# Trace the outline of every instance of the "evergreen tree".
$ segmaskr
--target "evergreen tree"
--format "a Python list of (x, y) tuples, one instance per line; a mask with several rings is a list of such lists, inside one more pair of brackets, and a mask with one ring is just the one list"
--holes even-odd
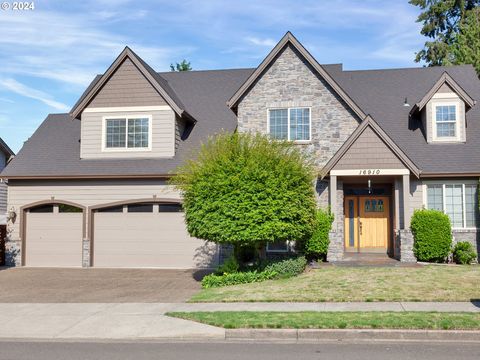
[[(480, 6), (480, 0), (410, 0), (409, 3), (420, 8), (422, 11), (416, 22), (424, 23), (420, 33), (432, 39), (432, 41), (426, 41), (423, 49), (416, 54), (415, 62), (425, 61), (428, 66), (435, 66), (446, 65), (458, 62), (452, 61), (454, 56), (451, 52), (451, 47), (457, 40), (457, 36), (459, 33), (464, 21), (469, 13)], [(474, 31), (470, 28), (469, 32)]]
[(192, 70), (191, 63), (186, 61), (185, 58), (181, 63), (176, 63), (175, 67), (172, 63), (170, 66), (171, 71), (179, 71), (177, 72), (184, 71), (190, 71)]
[(476, 8), (468, 12), (463, 22), (460, 24), (459, 31), (449, 49), (449, 56), (447, 60), (447, 64), (452, 64), (456, 65), (463, 64), (472, 64), (480, 77), (480, 8)]

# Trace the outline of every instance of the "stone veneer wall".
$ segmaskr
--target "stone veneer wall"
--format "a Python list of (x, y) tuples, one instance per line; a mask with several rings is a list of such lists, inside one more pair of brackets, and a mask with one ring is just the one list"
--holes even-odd
[(343, 182), (339, 180), (337, 182), (337, 208), (335, 214), (334, 213), (335, 219), (331, 231), (329, 234), (330, 242), (328, 251), (327, 256), (327, 261), (338, 261), (343, 260), (345, 250), (344, 245), (344, 201)]
[(238, 122), (238, 131), (257, 131), (263, 133), (268, 133), (268, 109), (283, 107), (311, 107), (311, 142), (301, 145), (306, 151), (314, 156), (315, 162), (319, 169), (325, 165), (341, 146), (358, 125), (360, 121), (357, 117), (325, 81), (317, 75), (314, 69), (304, 61), (301, 55), (289, 45), (281, 52), (270, 66), (241, 100), (237, 108)]
[(414, 255), (413, 250), (414, 238), (412, 233), (408, 228), (403, 230), (399, 230), (397, 234), (397, 240), (399, 245), (400, 251), (400, 256), (399, 260), (402, 262), (415, 262), (417, 261)]
[[(238, 121), (238, 131), (254, 131), (268, 134), (268, 109), (286, 107), (311, 107), (311, 141), (305, 144), (299, 144), (305, 151), (314, 157), (315, 164), (319, 170), (325, 165), (338, 150), (359, 124), (360, 120), (324, 80), (317, 75), (315, 71), (294, 48), (287, 46), (280, 53), (240, 102), (237, 109)], [(330, 259), (342, 259), (344, 250), (343, 243), (343, 188), (340, 182), (337, 186), (337, 203), (336, 226), (330, 248), (329, 254)], [(328, 182), (319, 180), (315, 184), (318, 206), (325, 209), (329, 204)]]

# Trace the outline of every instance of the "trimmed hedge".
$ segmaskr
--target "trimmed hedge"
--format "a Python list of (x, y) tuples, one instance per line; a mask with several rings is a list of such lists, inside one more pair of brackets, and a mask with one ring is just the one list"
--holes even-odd
[(203, 278), (201, 283), (203, 288), (209, 288), (240, 284), (249, 283), (259, 282), (275, 278), (278, 274), (274, 271), (264, 271), (260, 272), (254, 271), (249, 271), (247, 272), (238, 272), (234, 273), (219, 275), (212, 274), (208, 275)]
[(477, 255), (471, 243), (464, 241), (462, 242), (458, 242), (455, 246), (453, 250), (453, 257), (454, 261), (458, 264), (471, 264), (477, 257)]
[(423, 209), (421, 210), (415, 210), (411, 222), (411, 229), (414, 236), (414, 243), (413, 250), (417, 260), (429, 262), (445, 262), (451, 250), (452, 244), (452, 236), (451, 225), (449, 217), (441, 211)]
[(242, 271), (238, 271), (238, 264), (233, 256), (223, 264), (219, 266), (214, 274), (207, 275), (203, 278), (202, 283), (203, 288), (219, 287), (231, 285), (258, 282), (272, 279), (293, 277), (303, 273), (307, 264), (305, 257), (299, 257), (273, 261), (266, 261), (250, 266)]
[(277, 273), (277, 277), (286, 278), (296, 276), (302, 273), (305, 269), (307, 262), (305, 257), (301, 256), (301, 257), (287, 259), (279, 261), (272, 262), (264, 267), (263, 271), (268, 271)]
[(308, 258), (315, 259), (325, 259), (328, 251), (329, 243), (329, 233), (331, 229), (334, 220), (334, 216), (329, 209), (318, 209), (316, 215), (316, 220), (317, 224), (311, 238), (306, 241), (304, 251)]

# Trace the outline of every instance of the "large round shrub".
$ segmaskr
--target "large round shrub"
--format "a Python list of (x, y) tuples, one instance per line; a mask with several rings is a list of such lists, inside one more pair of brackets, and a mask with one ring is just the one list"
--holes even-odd
[(185, 217), (188, 231), (191, 236), (218, 243), (231, 243), (235, 246), (246, 246), (255, 245), (259, 248), (268, 242), (293, 240), (303, 241), (311, 236), (315, 223), (315, 200), (313, 183), (314, 177), (313, 165), (298, 147), (289, 142), (273, 141), (263, 135), (246, 133), (221, 134), (211, 138), (201, 147), (197, 156), (178, 169), (177, 174), (172, 180), (183, 194)]
[(448, 256), (450, 252), (452, 244), (452, 236), (450, 220), (448, 216), (442, 212), (434, 210), (421, 209), (423, 210), (415, 210), (411, 222), (411, 229), (414, 236), (414, 245), (413, 249), (417, 260), (431, 262), (444, 262)]
[(329, 209), (317, 209), (316, 220), (317, 220), (316, 224), (315, 229), (311, 237), (306, 242), (304, 248), (305, 254), (308, 258), (313, 259), (324, 259), (325, 261), (329, 245), (329, 233), (331, 229), (334, 220), (334, 216)]

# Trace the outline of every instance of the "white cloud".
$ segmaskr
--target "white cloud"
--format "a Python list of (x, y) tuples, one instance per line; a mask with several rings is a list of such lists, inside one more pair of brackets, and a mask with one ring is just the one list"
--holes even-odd
[[(154, 67), (167, 69), (175, 53), (187, 53), (193, 49), (185, 46), (165, 47), (160, 45), (161, 41), (155, 46), (148, 46), (138, 42), (143, 40), (123, 35), (114, 31), (118, 26), (117, 21), (137, 19), (147, 16), (147, 11), (140, 9), (131, 12), (125, 11), (119, 16), (116, 11), (112, 11), (107, 9), (101, 12), (94, 11), (67, 16), (60, 12), (44, 11), (26, 12), (19, 16), (2, 15), (0, 23), (0, 61), (2, 65), (0, 72), (4, 76), (9, 76), (13, 74), (39, 77), (71, 85), (69, 90), (76, 92), (85, 87), (97, 73), (103, 72), (127, 44)], [(117, 25), (110, 24), (114, 21)]]
[(70, 108), (65, 104), (56, 101), (48, 94), (36, 89), (27, 86), (11, 78), (0, 80), (0, 85), (6, 89), (20, 95), (40, 101), (45, 104), (57, 110), (66, 111)]
[(6, 98), (0, 97), (0, 101), (8, 103), (12, 103), (13, 105), (14, 101), (13, 100)]
[(254, 45), (268, 47), (273, 47), (276, 45), (277, 41), (273, 40), (275, 39), (268, 38), (248, 37), (247, 36), (246, 41)]

